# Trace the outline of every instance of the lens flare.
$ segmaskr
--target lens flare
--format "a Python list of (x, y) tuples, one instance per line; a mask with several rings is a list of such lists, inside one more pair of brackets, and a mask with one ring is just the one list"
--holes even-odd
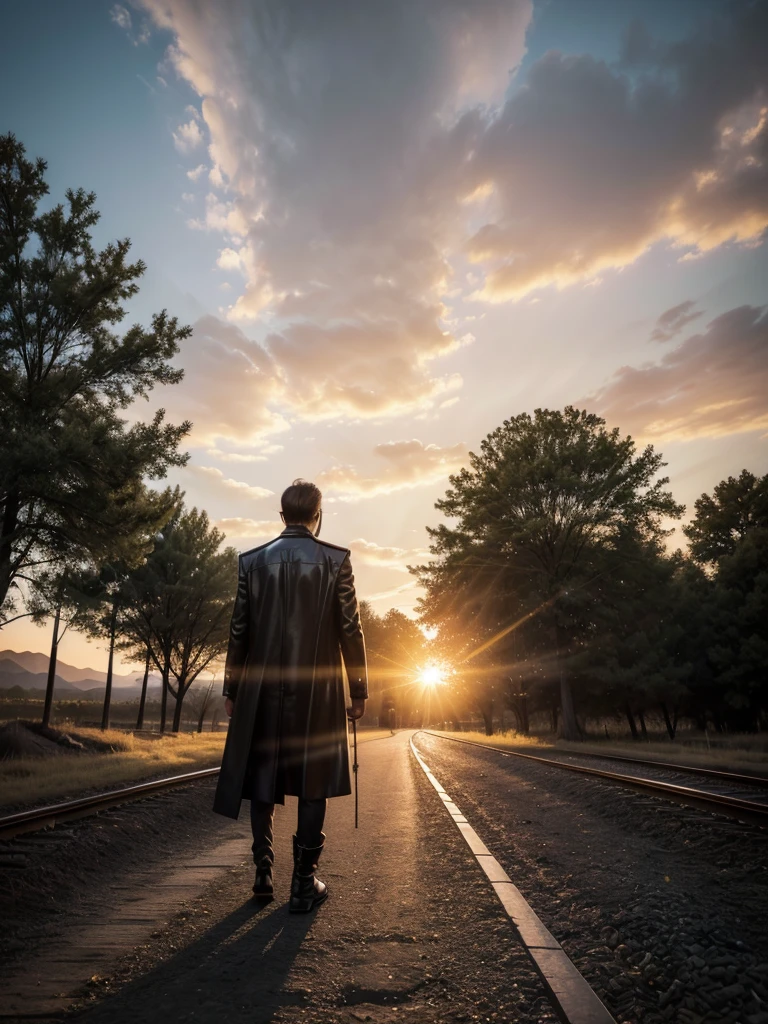
[(430, 663), (422, 668), (417, 679), (426, 687), (432, 687), (444, 685), (446, 681), (446, 670), (441, 666), (435, 663)]

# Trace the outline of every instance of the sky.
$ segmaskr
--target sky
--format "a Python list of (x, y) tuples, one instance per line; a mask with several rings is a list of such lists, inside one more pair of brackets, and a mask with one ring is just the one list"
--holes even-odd
[[(176, 359), (186, 377), (131, 415), (163, 407), (172, 421), (192, 419), (189, 466), (170, 475), (242, 551), (279, 533), (279, 494), (296, 476), (314, 480), (324, 490), (324, 538), (351, 548), (359, 595), (381, 613), (394, 606), (411, 615), (419, 592), (406, 567), (427, 558), (427, 527), (440, 521), (433, 505), (488, 432), (518, 413), (575, 404), (664, 453), (672, 491), (691, 516), (695, 499), (730, 474), (768, 472), (768, 260), (768, 0), (373, 0), (134, 0), (130, 2), (1, 0), (6, 48), (0, 71), (0, 131), (13, 131), (33, 156), (47, 159), (51, 205), (79, 185), (98, 194), (97, 244), (128, 236), (148, 268), (123, 326), (164, 308), (195, 329)], [(3, 629), (2, 647), (46, 651), (49, 631), (21, 621)], [(101, 668), (103, 649), (69, 633), (59, 649), (63, 661)]]

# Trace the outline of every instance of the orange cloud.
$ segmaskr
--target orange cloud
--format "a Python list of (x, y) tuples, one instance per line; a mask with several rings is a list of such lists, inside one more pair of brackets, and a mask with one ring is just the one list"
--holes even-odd
[(729, 241), (756, 244), (768, 226), (768, 46), (768, 6), (737, 4), (701, 25), (685, 43), (664, 44), (630, 35), (621, 65), (612, 66), (591, 57), (549, 52), (530, 68), (526, 83), (488, 123), (471, 162), (465, 195), (483, 186), (491, 190), (485, 224), (475, 231), (467, 247), (470, 258), (485, 267), (486, 277), (476, 296), (493, 301), (516, 299), (548, 284), (563, 287), (630, 264), (659, 241), (702, 254)]
[(185, 373), (183, 386), (163, 396), (170, 413), (179, 418), (190, 418), (193, 423), (191, 442), (195, 447), (216, 448), (220, 439), (263, 447), (262, 437), (288, 429), (289, 424), (277, 407), (281, 401), (284, 385), (269, 353), (235, 326), (207, 314), (195, 323), (192, 337), (183, 343), (181, 358)]
[(414, 548), (408, 549), (392, 546), (384, 546), (361, 538), (357, 538), (348, 544), (356, 560), (371, 565), (407, 572), (407, 565), (429, 557), (429, 552), (425, 549)]
[(230, 478), (226, 478), (223, 472), (216, 468), (192, 464), (187, 466), (185, 471), (203, 480), (216, 489), (226, 492), (231, 495), (250, 500), (255, 500), (270, 496), (274, 494), (272, 490)]
[(646, 439), (664, 441), (718, 436), (767, 429), (768, 422), (768, 314), (765, 310), (743, 305), (711, 320), (704, 332), (688, 338), (657, 362), (638, 367), (624, 367), (599, 391), (585, 400), (584, 404), (599, 411), (609, 422)]
[(363, 476), (352, 466), (338, 466), (322, 472), (317, 477), (318, 485), (329, 492), (336, 500), (351, 501), (429, 484), (444, 479), (462, 467), (467, 460), (468, 450), (464, 442), (444, 448), (434, 444), (425, 445), (420, 441), (415, 439), (407, 441), (389, 442), (376, 446), (373, 451), (385, 461), (380, 472), (374, 476)]
[(244, 539), (258, 543), (278, 536), (284, 528), (280, 520), (255, 520), (251, 518), (235, 517), (219, 519), (215, 524), (217, 528), (224, 532), (228, 539)]

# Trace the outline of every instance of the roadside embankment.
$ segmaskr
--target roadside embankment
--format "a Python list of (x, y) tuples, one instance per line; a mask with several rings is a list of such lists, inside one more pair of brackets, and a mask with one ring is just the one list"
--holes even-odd
[[(38, 805), (75, 798), (119, 786), (219, 765), (227, 732), (205, 733), (130, 733), (117, 730), (77, 729), (27, 729), (21, 721), (7, 724), (0, 729), (0, 814)], [(391, 735), (389, 730), (369, 728), (358, 731), (358, 743)], [(7, 750), (3, 750), (3, 737), (5, 733)]]
[(488, 736), (484, 732), (472, 731), (453, 732), (430, 729), (429, 731), (501, 748), (532, 753), (548, 751), (577, 754), (582, 753), (639, 758), (696, 767), (764, 775), (768, 776), (768, 751), (763, 738), (744, 736), (739, 738), (741, 742), (733, 738), (727, 747), (705, 747), (673, 742), (639, 742), (615, 740), (605, 741), (590, 739), (580, 742), (569, 742), (550, 736), (527, 736), (510, 732)]

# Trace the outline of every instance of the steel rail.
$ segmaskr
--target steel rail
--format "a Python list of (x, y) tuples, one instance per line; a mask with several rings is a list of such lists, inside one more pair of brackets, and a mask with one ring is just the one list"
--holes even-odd
[(75, 819), (96, 813), (101, 810), (150, 795), (157, 791), (214, 776), (220, 772), (220, 767), (215, 767), (150, 781), (42, 807), (21, 811), (0, 818), (0, 840), (10, 839), (21, 834), (52, 826), (57, 823)]
[(725, 782), (755, 786), (768, 789), (768, 776), (748, 775), (689, 765), (683, 765), (648, 759), (590, 751), (578, 751), (561, 749), (558, 752), (565, 756), (610, 760), (641, 765), (649, 767), (655, 767), (682, 773), (688, 773), (713, 778)]
[(624, 786), (665, 796), (677, 802), (729, 816), (743, 822), (768, 827), (768, 805), (735, 797), (729, 797), (675, 784), (625, 775), (609, 771), (572, 764), (506, 749), (491, 745), (449, 736), (429, 730), (418, 730), (436, 738), (475, 746), (498, 753), (506, 757), (517, 757), (553, 767), (611, 781)]

